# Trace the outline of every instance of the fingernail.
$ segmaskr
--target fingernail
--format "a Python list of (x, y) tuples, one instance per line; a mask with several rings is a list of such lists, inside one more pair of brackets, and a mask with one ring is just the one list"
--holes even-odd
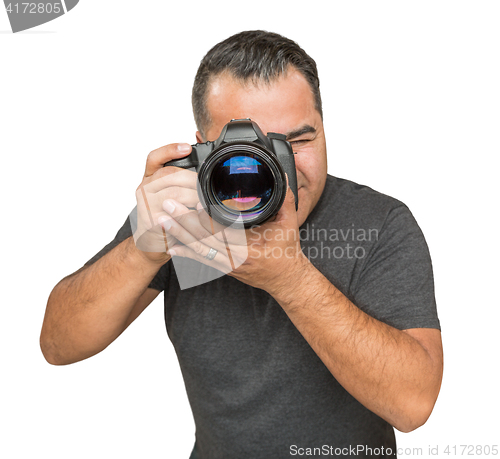
[(186, 153), (190, 151), (191, 149), (191, 145), (186, 143), (181, 143), (177, 145), (177, 150), (181, 153)]
[(204, 209), (201, 203), (198, 203), (196, 207), (198, 213), (201, 213)]
[(162, 216), (158, 217), (158, 224), (159, 224), (166, 230), (170, 229), (172, 225), (171, 219), (169, 217), (165, 216)]
[(176, 249), (169, 249), (168, 252), (169, 255), (172, 256), (176, 256), (177, 254), (175, 250)]
[(163, 202), (163, 206), (164, 210), (171, 214), (175, 211), (175, 206), (171, 200), (166, 200)]

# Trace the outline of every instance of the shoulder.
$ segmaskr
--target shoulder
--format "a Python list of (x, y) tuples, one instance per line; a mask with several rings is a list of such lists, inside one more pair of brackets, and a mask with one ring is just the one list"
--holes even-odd
[(411, 214), (408, 208), (404, 203), (397, 199), (377, 191), (368, 186), (356, 183), (349, 180), (328, 175), (323, 193), (316, 207), (311, 214), (308, 220), (313, 221), (320, 221), (326, 224), (344, 225), (358, 224), (382, 227), (389, 217), (394, 214)]
[(325, 191), (329, 191), (331, 197), (335, 196), (339, 203), (344, 205), (355, 204), (361, 207), (369, 208), (375, 206), (376, 209), (390, 209), (404, 205), (400, 200), (377, 191), (367, 185), (359, 184), (349, 180), (328, 175), (327, 182), (330, 186), (327, 188), (325, 185)]

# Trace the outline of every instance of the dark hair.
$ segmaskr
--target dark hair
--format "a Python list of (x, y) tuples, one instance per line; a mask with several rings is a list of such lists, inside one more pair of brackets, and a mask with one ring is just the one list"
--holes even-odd
[(285, 74), (290, 66), (294, 67), (305, 77), (311, 88), (315, 101), (315, 107), (323, 118), (318, 74), (315, 61), (294, 41), (275, 33), (258, 30), (241, 32), (226, 39), (213, 47), (202, 60), (196, 75), (192, 92), (192, 103), (195, 121), (199, 131), (204, 135), (211, 122), (207, 107), (207, 91), (212, 78), (224, 72), (229, 72), (231, 76), (244, 81), (252, 80), (254, 82), (263, 81), (268, 83)]

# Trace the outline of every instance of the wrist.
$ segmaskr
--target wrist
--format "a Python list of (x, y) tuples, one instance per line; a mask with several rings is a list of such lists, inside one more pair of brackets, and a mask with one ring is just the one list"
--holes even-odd
[(301, 251), (293, 260), (293, 264), (287, 266), (287, 269), (283, 271), (283, 275), (279, 277), (279, 281), (265, 290), (284, 308), (295, 300), (303, 298), (303, 290), (309, 286), (313, 277), (318, 271)]
[(134, 265), (140, 267), (147, 270), (151, 269), (156, 271), (163, 265), (171, 259), (171, 257), (168, 253), (164, 252), (146, 252), (138, 248), (134, 241), (133, 237), (129, 237), (124, 243), (127, 244), (127, 252), (129, 253), (133, 260)]

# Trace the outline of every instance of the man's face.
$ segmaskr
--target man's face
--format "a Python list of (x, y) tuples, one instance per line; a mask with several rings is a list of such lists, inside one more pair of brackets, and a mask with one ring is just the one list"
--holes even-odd
[(325, 185), (327, 170), (326, 143), (321, 117), (315, 106), (313, 94), (305, 78), (296, 69), (291, 69), (283, 76), (269, 84), (263, 83), (256, 85), (250, 83), (243, 83), (226, 74), (217, 77), (210, 85), (207, 100), (207, 106), (213, 123), (206, 131), (206, 139), (202, 139), (201, 135), (197, 133), (198, 142), (217, 140), (224, 126), (231, 120), (249, 118), (257, 123), (264, 133), (271, 132), (286, 134), (295, 154), (299, 202), (298, 211), (298, 225), (302, 225), (319, 200)]

